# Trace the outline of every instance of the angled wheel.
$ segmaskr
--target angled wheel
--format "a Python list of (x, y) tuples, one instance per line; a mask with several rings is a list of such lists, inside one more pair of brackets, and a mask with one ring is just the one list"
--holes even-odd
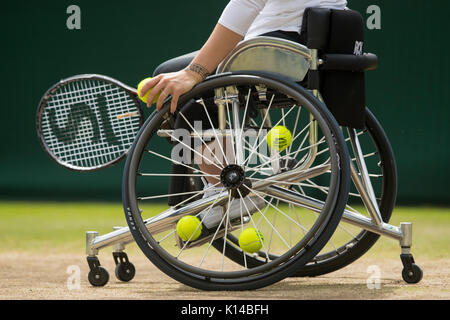
[[(379, 206), (381, 216), (386, 223), (390, 220), (393, 209), (395, 205), (397, 190), (397, 173), (394, 155), (388, 139), (381, 125), (369, 109), (366, 109), (366, 125), (365, 129), (356, 131), (364, 154), (364, 158)], [(376, 242), (379, 239), (379, 235), (358, 228), (350, 225), (343, 221), (339, 225), (329, 242), (314, 259), (297, 272), (294, 276), (316, 276), (332, 272), (342, 268), (348, 265), (356, 260), (366, 253)], [(345, 209), (370, 217), (364, 206), (360, 195), (352, 183), (349, 202)], [(356, 164), (355, 156), (350, 143), (350, 139), (346, 132), (345, 137), (352, 158), (352, 162)]]
[[(126, 218), (135, 241), (148, 258), (165, 273), (184, 284), (204, 290), (250, 290), (270, 285), (287, 277), (298, 270), (317, 254), (328, 241), (337, 226), (348, 198), (349, 178), (349, 157), (343, 136), (333, 117), (319, 101), (297, 84), (272, 75), (256, 73), (248, 74), (227, 74), (209, 78), (180, 99), (181, 109), (176, 117), (184, 119), (188, 133), (188, 139), (180, 137), (185, 133), (159, 129), (167, 119), (168, 104), (144, 124), (128, 156), (123, 178), (123, 201)], [(254, 228), (264, 235), (260, 250), (249, 254), (240, 248), (237, 237), (247, 228)], [(291, 144), (283, 149), (268, 148), (267, 140), (270, 130), (278, 126), (288, 128), (291, 133)], [(176, 229), (178, 221), (185, 215), (195, 216), (200, 222), (191, 235), (182, 240)], [(201, 111), (203, 122), (199, 128), (188, 114), (187, 104)], [(330, 191), (326, 194), (303, 187), (310, 184), (307, 180), (324, 185)], [(169, 179), (182, 177), (183, 185), (169, 186)], [(209, 182), (205, 187), (199, 188), (198, 181)], [(168, 135), (175, 145), (166, 144)], [(189, 145), (190, 138), (194, 139), (194, 145)], [(183, 191), (173, 192), (178, 186)]]

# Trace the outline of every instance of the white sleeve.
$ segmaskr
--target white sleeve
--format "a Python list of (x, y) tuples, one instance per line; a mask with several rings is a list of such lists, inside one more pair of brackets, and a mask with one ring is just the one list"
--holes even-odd
[(268, 0), (231, 0), (227, 6), (224, 10), (219, 20), (219, 24), (243, 36), (245, 35), (253, 22), (259, 14), (266, 4)]

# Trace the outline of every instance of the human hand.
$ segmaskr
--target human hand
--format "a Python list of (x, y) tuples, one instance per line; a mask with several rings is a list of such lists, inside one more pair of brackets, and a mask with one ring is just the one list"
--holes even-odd
[(177, 72), (161, 74), (148, 81), (141, 89), (141, 96), (144, 96), (150, 88), (151, 90), (148, 95), (147, 102), (147, 106), (150, 107), (156, 96), (160, 93), (160, 95), (157, 101), (156, 108), (159, 112), (166, 98), (171, 94), (172, 97), (170, 109), (171, 114), (175, 112), (178, 102), (180, 96), (190, 91), (196, 84), (200, 83), (203, 79), (200, 75), (187, 69), (185, 69)]

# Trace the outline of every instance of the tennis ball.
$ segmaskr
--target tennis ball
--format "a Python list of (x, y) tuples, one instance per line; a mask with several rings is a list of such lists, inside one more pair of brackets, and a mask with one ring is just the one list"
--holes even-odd
[(262, 247), (262, 243), (264, 240), (263, 235), (259, 231), (254, 228), (246, 228), (240, 235), (238, 240), (240, 248), (242, 248), (245, 252), (250, 253), (254, 253), (259, 251)]
[[(143, 101), (145, 103), (147, 103), (148, 94), (150, 93), (151, 89), (147, 91), (147, 92), (142, 98), (141, 93), (142, 87), (144, 86), (146, 82), (152, 79), (153, 78), (149, 77), (141, 81), (138, 85), (137, 91), (139, 99)], [(159, 95), (159, 93), (155, 98), (153, 102), (154, 103), (156, 103), (158, 99)]]
[(268, 134), (267, 139), (268, 146), (272, 149), (280, 152), (287, 148), (291, 143), (292, 141), (292, 137), (291, 133), (286, 127), (282, 126), (276, 126), (270, 130)]
[(202, 226), (201, 222), (197, 217), (189, 215), (183, 217), (179, 220), (177, 224), (176, 229), (178, 235), (183, 241), (187, 241), (188, 240), (193, 241), (197, 239), (200, 235), (202, 230)]

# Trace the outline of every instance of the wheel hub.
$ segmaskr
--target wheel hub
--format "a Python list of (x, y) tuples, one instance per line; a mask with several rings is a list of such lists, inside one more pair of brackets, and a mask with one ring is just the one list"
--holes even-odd
[(247, 196), (250, 192), (251, 184), (250, 180), (246, 179), (245, 172), (242, 167), (237, 165), (233, 164), (225, 167), (222, 171), (220, 176), (222, 184), (228, 189), (229, 189), (233, 198), (243, 198)]
[(234, 164), (233, 164), (226, 166), (222, 171), (220, 176), (222, 184), (227, 188), (230, 189), (236, 189), (240, 187), (244, 181), (245, 177), (245, 173), (242, 167), (239, 166)]

